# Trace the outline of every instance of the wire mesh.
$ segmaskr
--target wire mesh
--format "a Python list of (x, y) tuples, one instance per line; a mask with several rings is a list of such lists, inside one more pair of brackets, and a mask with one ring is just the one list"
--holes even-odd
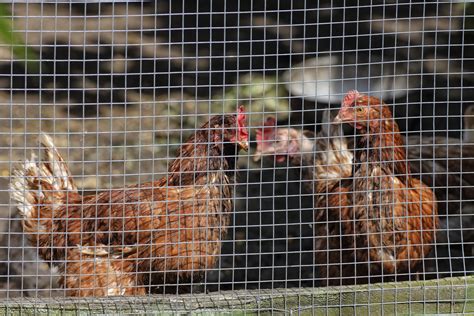
[[(473, 57), (474, 3), (467, 1), (441, 1), (410, 3), (402, 1), (259, 1), (236, 2), (201, 0), (195, 2), (65, 3), (0, 3), (0, 122), (0, 199), (0, 306), (5, 313), (70, 311), (92, 313), (133, 313), (175, 311), (216, 311), (325, 313), (473, 313), (474, 221), (474, 152)], [(363, 112), (362, 93), (381, 99), (388, 105), (400, 130), (399, 134), (390, 117), (374, 117), (380, 112)], [(17, 171), (33, 153), (39, 161), (51, 161), (42, 169), (31, 162), (23, 173)], [(352, 88), (361, 92), (345, 106), (352, 119), (343, 116), (344, 98)], [(250, 151), (242, 151), (247, 131)], [(245, 127), (238, 107), (245, 105)], [(49, 135), (64, 164), (48, 139), (42, 133)], [(347, 124), (334, 124), (336, 115)], [(378, 111), (374, 100), (368, 110)]]

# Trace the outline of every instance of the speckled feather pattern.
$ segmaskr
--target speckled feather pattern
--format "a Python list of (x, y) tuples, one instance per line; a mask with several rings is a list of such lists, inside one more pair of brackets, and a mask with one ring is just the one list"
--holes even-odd
[(213, 268), (220, 254), (221, 242), (225, 235), (233, 206), (231, 186), (234, 182), (238, 146), (228, 140), (233, 138), (246, 141), (245, 116), (240, 107), (238, 116), (233, 115), (215, 116), (191, 137), (178, 151), (178, 157), (170, 164), (168, 176), (157, 181), (106, 191), (96, 195), (81, 196), (73, 183), (67, 166), (50, 138), (44, 135), (41, 140), (45, 153), (45, 160), (37, 161), (34, 157), (14, 170), (12, 180), (12, 198), (17, 201), (22, 215), (24, 230), (43, 259), (58, 266), (62, 275), (61, 282), (68, 295), (79, 296), (133, 295), (156, 291), (163, 285), (198, 281), (205, 270)]
[[(315, 249), (315, 257), (320, 285), (358, 284), (386, 280), (403, 279), (420, 271), (422, 261), (432, 249), (438, 224), (437, 203), (433, 191), (424, 184), (410, 175), (410, 167), (405, 156), (405, 149), (397, 125), (393, 120), (389, 109), (377, 99), (359, 95), (356, 103), (361, 106), (380, 104), (379, 112), (382, 117), (378, 121), (383, 123), (378, 126), (372, 120), (367, 123), (372, 129), (370, 136), (363, 136), (359, 144), (353, 167), (354, 171), (351, 179), (342, 181), (330, 191), (316, 192), (319, 197), (315, 212)], [(375, 128), (380, 128), (378, 133), (374, 133)]]

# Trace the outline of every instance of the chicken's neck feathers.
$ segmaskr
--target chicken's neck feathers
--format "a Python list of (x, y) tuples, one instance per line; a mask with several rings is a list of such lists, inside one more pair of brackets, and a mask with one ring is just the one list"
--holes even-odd
[(402, 182), (407, 183), (407, 179), (411, 178), (409, 173), (410, 168), (409, 163), (406, 158), (405, 146), (397, 125), (392, 119), (387, 119), (377, 130), (363, 136), (360, 140), (356, 155), (357, 159), (356, 162), (363, 163), (368, 162), (372, 165), (376, 166), (380, 166), (384, 169), (389, 171), (396, 176), (399, 177)]
[[(185, 144), (180, 148), (178, 156), (170, 165), (169, 170), (168, 185), (176, 186), (200, 184), (203, 185), (211, 181), (213, 182), (232, 183), (234, 178), (236, 163), (237, 147), (233, 144), (217, 144), (205, 142), (200, 142), (196, 141)], [(223, 178), (229, 178), (227, 181)], [(220, 175), (215, 175), (216, 172)]]

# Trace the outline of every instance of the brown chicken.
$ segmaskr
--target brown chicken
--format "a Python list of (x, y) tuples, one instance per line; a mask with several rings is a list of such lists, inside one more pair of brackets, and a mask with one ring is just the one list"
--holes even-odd
[[(341, 133), (330, 133), (331, 137), (327, 141), (330, 146), (317, 146), (321, 141), (321, 136), (326, 136), (324, 125), (322, 131), (317, 135), (313, 153), (300, 160), (312, 163), (315, 170), (326, 168), (330, 169), (335, 161), (345, 161), (351, 165), (348, 179), (347, 172), (334, 172), (335, 177), (321, 185), (320, 176), (325, 173), (313, 173), (316, 198), (315, 213), (316, 259), (319, 282), (323, 285), (349, 284), (392, 279), (396, 276), (401, 278), (418, 271), (423, 258), (429, 253), (434, 240), (435, 230), (438, 226), (437, 205), (433, 192), (418, 180), (410, 176), (410, 167), (405, 157), (405, 149), (396, 124), (393, 119), (389, 108), (376, 98), (366, 96), (354, 91), (347, 95), (337, 119), (353, 125), (362, 136), (357, 145), (354, 162), (348, 159), (352, 155), (347, 152), (348, 143)], [(257, 140), (262, 144), (257, 146), (258, 156), (265, 154), (283, 155), (287, 154), (294, 165), (292, 158), (303, 144), (296, 135), (301, 135), (301, 132), (278, 129), (273, 135), (276, 144), (271, 142), (271, 136), (267, 141), (270, 145), (266, 145), (262, 136)], [(318, 147), (325, 149), (339, 158), (328, 159), (317, 152)], [(293, 135), (289, 140), (281, 141), (278, 135)], [(330, 148), (343, 148), (343, 151), (335, 151)], [(267, 134), (264, 130), (258, 134)]]
[(96, 195), (80, 196), (67, 166), (49, 136), (41, 134), (41, 142), (44, 148), (45, 159), (38, 161), (35, 156), (14, 170), (11, 185), (12, 199), (16, 201), (23, 219), (24, 231), (43, 259), (58, 266), (62, 275), (62, 283), (68, 295), (79, 296), (131, 295), (157, 291), (160, 287), (170, 284), (189, 284), (198, 281), (206, 271), (213, 268), (220, 254), (221, 242), (225, 235), (233, 206), (233, 185), (235, 180), (237, 155), (240, 149), (248, 150), (248, 135), (244, 110), (241, 106), (237, 115), (218, 115), (213, 117), (190, 137), (180, 148), (176, 159), (170, 164), (167, 176), (157, 181), (103, 192)]
[[(473, 225), (474, 221), (474, 191), (472, 187), (474, 183), (474, 147), (472, 133), (474, 124), (474, 106), (470, 106), (465, 110), (463, 125), (463, 140), (459, 139), (440, 136), (427, 137), (411, 136), (404, 138), (407, 159), (410, 163), (412, 177), (418, 178), (433, 190), (437, 199), (439, 218), (439, 226), (436, 236), (436, 252), (432, 251), (429, 257), (424, 263), (424, 272), (431, 275), (426, 277), (442, 277), (465, 274), (466, 268), (470, 264), (468, 256), (473, 253), (474, 235)], [(263, 129), (257, 132), (257, 151), (254, 156), (256, 161), (262, 156), (274, 156), (278, 162), (284, 162), (288, 158), (290, 166), (302, 167), (301, 175), (306, 193), (314, 191), (312, 186), (322, 182), (318, 179), (321, 175), (314, 174), (315, 164), (325, 164), (325, 158), (319, 155), (319, 159), (314, 160), (318, 154), (317, 148), (324, 148), (326, 131), (329, 126), (333, 129), (328, 140), (336, 144), (341, 143), (340, 148), (348, 148), (353, 151), (354, 146), (353, 137), (345, 137), (336, 132), (336, 127), (340, 125), (328, 125), (328, 111), (323, 115), (322, 130), (315, 136), (311, 131), (300, 131), (294, 128), (276, 127), (276, 123), (273, 117), (268, 118)], [(344, 160), (342, 153), (333, 152), (338, 155)], [(352, 166), (349, 167), (349, 176), (352, 172)]]
[(433, 192), (424, 184), (410, 175), (410, 166), (406, 159), (406, 151), (397, 125), (388, 106), (377, 98), (350, 91), (345, 97), (341, 108), (335, 122), (347, 123), (356, 128), (361, 137), (355, 149), (354, 171), (352, 180), (336, 186), (330, 190), (332, 195), (318, 199), (315, 219), (317, 223), (316, 236), (321, 236), (316, 242), (317, 255), (315, 260), (322, 266), (319, 270), (323, 279), (328, 278), (328, 284), (348, 284), (389, 279), (397, 277), (405, 278), (421, 269), (421, 264), (432, 248), (438, 223), (437, 203)]

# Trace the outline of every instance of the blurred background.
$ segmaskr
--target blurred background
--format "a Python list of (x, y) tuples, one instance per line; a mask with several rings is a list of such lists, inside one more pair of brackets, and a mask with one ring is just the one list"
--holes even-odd
[[(322, 109), (339, 106), (343, 93), (353, 88), (379, 96), (393, 106), (396, 119), (405, 136), (433, 137), (438, 136), (473, 143), (473, 117), (465, 112), (474, 101), (474, 6), (471, 2), (451, 1), (414, 2), (404, 1), (358, 1), (356, 6), (349, 1), (222, 1), (201, 0), (90, 4), (72, 3), (0, 4), (0, 254), (0, 295), (6, 297), (63, 295), (54, 289), (56, 274), (37, 258), (36, 251), (28, 245), (22, 233), (17, 211), (12, 207), (8, 192), (9, 175), (14, 163), (29, 157), (31, 149), (38, 150), (37, 135), (42, 131), (52, 134), (80, 188), (86, 192), (145, 181), (163, 176), (179, 145), (212, 114), (235, 111), (237, 104), (244, 104), (250, 112), (251, 138), (268, 114), (276, 115), (279, 124), (318, 131)], [(252, 151), (241, 156), (236, 208), (219, 267), (207, 274), (206, 291), (305, 286), (313, 286), (312, 196), (302, 191), (299, 171), (267, 162), (252, 162)], [(465, 166), (456, 172), (445, 171), (436, 185), (442, 219), (441, 239), (446, 240), (426, 263), (427, 276), (435, 278), (473, 273), (474, 182), (473, 157), (443, 156), (444, 160), (464, 158)]]

